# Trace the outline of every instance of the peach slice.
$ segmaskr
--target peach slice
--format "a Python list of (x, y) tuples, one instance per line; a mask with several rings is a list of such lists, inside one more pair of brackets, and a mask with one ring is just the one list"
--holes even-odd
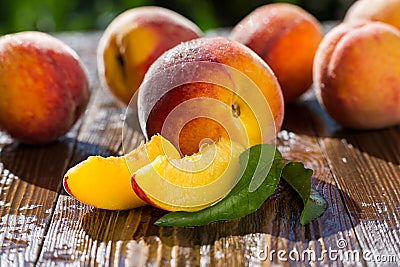
[(217, 142), (201, 147), (198, 153), (179, 159), (173, 159), (165, 155), (157, 157), (152, 163), (136, 171), (132, 177), (131, 183), (133, 188), (137, 195), (150, 204), (162, 209), (172, 211), (192, 211), (199, 210), (212, 205), (224, 197), (233, 187), (236, 184), (240, 169), (239, 158), (244, 149), (241, 145), (226, 138), (221, 138)]
[(146, 203), (137, 196), (135, 194), (130, 185), (130, 178), (133, 172), (146, 165), (150, 164), (157, 156), (166, 154), (170, 158), (180, 158), (179, 152), (175, 149), (171, 143), (159, 135), (154, 135), (148, 143), (142, 144), (137, 148), (131, 152), (121, 157), (110, 157), (104, 158), (100, 156), (91, 156), (86, 160), (68, 170), (64, 177), (64, 188), (70, 195), (82, 202), (98, 208), (112, 210), (123, 210), (130, 209), (146, 205)]

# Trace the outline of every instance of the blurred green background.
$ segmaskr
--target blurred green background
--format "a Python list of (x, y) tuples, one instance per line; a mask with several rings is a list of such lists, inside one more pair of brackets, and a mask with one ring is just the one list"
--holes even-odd
[(0, 0), (0, 34), (8, 33), (27, 30), (38, 30), (47, 32), (62, 31), (78, 31), (101, 30), (105, 29), (112, 19), (125, 10), (131, 8), (146, 5), (156, 5), (166, 7), (175, 11), (185, 16), (195, 22), (201, 29), (205, 31), (212, 28), (221, 27), (232, 27), (241, 19), (255, 8), (268, 3), (277, 2), (287, 2), (296, 4), (302, 7), (308, 11), (321, 21), (342, 19), (345, 12), (348, 8), (355, 0), (306, 0), (272, 1), (250, 0), (132, 0), (16, 0)]

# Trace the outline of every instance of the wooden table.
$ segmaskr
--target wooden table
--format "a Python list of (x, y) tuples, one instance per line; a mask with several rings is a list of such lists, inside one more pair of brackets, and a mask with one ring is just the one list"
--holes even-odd
[[(241, 219), (228, 222), (220, 222), (201, 227), (187, 228), (157, 227), (152, 224), (165, 212), (149, 206), (129, 211), (114, 212), (96, 209), (80, 203), (66, 194), (62, 187), (62, 177), (66, 170), (90, 155), (114, 155), (122, 152), (121, 135), (123, 108), (118, 106), (110, 94), (99, 86), (96, 70), (96, 47), (101, 33), (70, 33), (57, 36), (75, 49), (82, 58), (89, 72), (92, 91), (91, 100), (85, 115), (66, 136), (54, 143), (41, 146), (29, 146), (16, 143), (4, 133), (0, 133), (0, 266), (135, 266), (148, 265), (181, 266), (185, 265), (204, 266), (265, 266), (277, 264), (288, 265), (373, 265), (394, 266), (400, 264), (400, 126), (377, 131), (355, 131), (343, 130), (329, 118), (316, 101), (312, 91), (297, 103), (287, 107), (283, 129), (279, 134), (279, 147), (285, 157), (301, 161), (314, 170), (313, 185), (328, 201), (328, 208), (325, 214), (305, 227), (299, 224), (300, 206), (298, 197), (287, 185), (282, 184), (257, 212)], [(138, 142), (143, 139), (140, 130), (133, 132), (133, 138)]]

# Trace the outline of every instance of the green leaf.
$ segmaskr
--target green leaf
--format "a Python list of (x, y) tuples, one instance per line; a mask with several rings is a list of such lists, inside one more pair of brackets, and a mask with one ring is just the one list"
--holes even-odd
[[(198, 226), (203, 225), (220, 220), (232, 220), (249, 214), (257, 210), (269, 196), (273, 194), (277, 186), (283, 167), (286, 163), (280, 159), (281, 157), (280, 153), (276, 151), (274, 147), (269, 145), (256, 145), (242, 153), (239, 159), (240, 160), (241, 172), (239, 181), (227, 196), (216, 204), (212, 206), (196, 212), (172, 212), (159, 219), (155, 224), (159, 226)], [(262, 184), (254, 192), (249, 192), (249, 185), (255, 176), (258, 180), (263, 180)], [(271, 170), (263, 172), (259, 171), (255, 173), (256, 169), (261, 170), (266, 166), (271, 166)], [(273, 161), (272, 167), (270, 162)]]
[(282, 178), (298, 193), (301, 198), (303, 202), (304, 206), (300, 219), (300, 223), (303, 225), (307, 224), (316, 218), (323, 214), (327, 207), (327, 203), (323, 197), (315, 190), (312, 188), (311, 181), (311, 177), (314, 172), (310, 169), (306, 169), (302, 163), (298, 162), (291, 162), (286, 165), (282, 173)]
[(216, 221), (236, 219), (245, 216), (258, 210), (268, 197), (273, 194), (280, 180), (281, 176), (297, 191), (303, 200), (304, 205), (304, 209), (301, 216), (301, 223), (305, 224), (322, 214), (326, 207), (326, 202), (316, 191), (311, 189), (311, 178), (313, 171), (305, 168), (302, 163), (289, 161), (282, 158), (280, 153), (273, 146), (264, 144), (254, 146), (242, 153), (239, 159), (240, 161), (241, 171), (239, 181), (227, 196), (214, 205), (199, 211), (193, 212), (172, 212), (167, 214), (154, 223), (159, 226), (175, 226), (179, 227), (204, 225)]

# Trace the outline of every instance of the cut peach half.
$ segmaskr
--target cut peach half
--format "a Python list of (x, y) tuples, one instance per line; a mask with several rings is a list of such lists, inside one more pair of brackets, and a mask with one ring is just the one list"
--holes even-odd
[(103, 209), (114, 210), (123, 210), (135, 208), (146, 205), (144, 201), (135, 194), (130, 185), (130, 178), (133, 172), (144, 166), (150, 164), (157, 156), (166, 154), (171, 158), (180, 158), (179, 152), (175, 149), (171, 143), (159, 135), (154, 135), (148, 143), (142, 144), (130, 153), (120, 157), (112, 157), (91, 156), (77, 165), (68, 170), (64, 177), (64, 187), (68, 194), (80, 201), (91, 206)]
[(137, 195), (150, 204), (162, 209), (172, 211), (196, 211), (212, 205), (224, 197), (233, 187), (236, 183), (240, 172), (239, 156), (245, 149), (239, 144), (226, 138), (221, 138), (217, 142), (201, 147), (198, 153), (179, 159), (173, 159), (165, 155), (157, 157), (152, 163), (136, 171), (132, 177), (131, 183), (133, 188)]

